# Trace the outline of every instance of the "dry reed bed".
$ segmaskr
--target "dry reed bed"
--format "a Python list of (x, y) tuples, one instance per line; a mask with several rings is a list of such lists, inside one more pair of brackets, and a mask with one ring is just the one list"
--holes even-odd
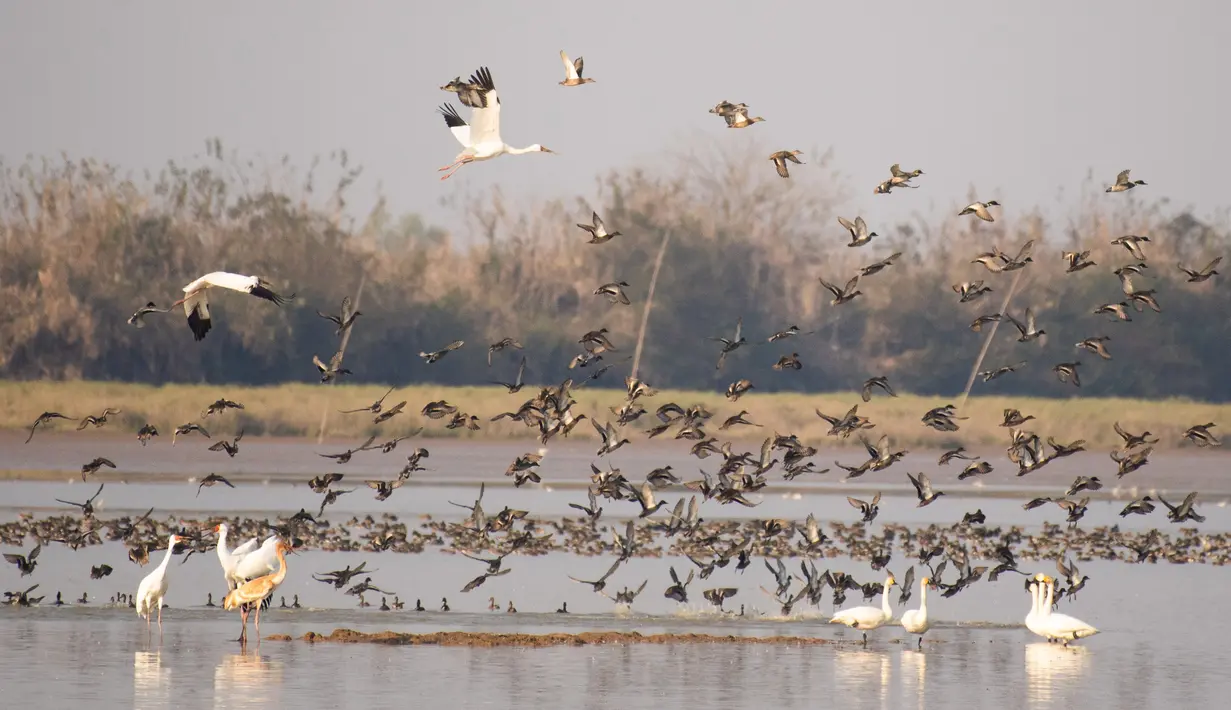
[[(489, 371), (484, 346), (508, 335), (521, 340), (533, 379), (559, 382), (584, 332), (604, 326), (619, 350), (605, 365), (633, 353), (656, 253), (669, 235), (638, 371), (653, 384), (681, 389), (717, 390), (744, 376), (763, 390), (815, 391), (856, 386), (871, 375), (885, 375), (904, 391), (961, 392), (983, 337), (967, 328), (974, 316), (996, 310), (1015, 275), (991, 274), (971, 258), (996, 246), (1012, 253), (1033, 239), (1033, 258), (1010, 308), (1016, 314), (1031, 306), (1048, 336), (1027, 344), (1017, 343), (1011, 326), (998, 331), (984, 367), (1029, 360), (1029, 368), (975, 388), (979, 394), (1127, 396), (1231, 401), (1231, 378), (1218, 357), (1231, 337), (1231, 293), (1220, 280), (1189, 284), (1175, 264), (1199, 267), (1227, 251), (1230, 219), (1218, 215), (1202, 220), (1146, 190), (1110, 196), (1093, 177), (1066, 198), (1069, 212), (1051, 220), (1028, 208), (1010, 207), (992, 224), (957, 215), (964, 197), (911, 190), (884, 200), (951, 201), (945, 218), (891, 224), (875, 211), (864, 216), (883, 235), (865, 248), (849, 249), (836, 215), (853, 216), (846, 195), (869, 188), (837, 175), (819, 149), (807, 170), (785, 182), (764, 166), (770, 147), (755, 140), (740, 148), (702, 138), (677, 150), (678, 163), (612, 172), (598, 180), (597, 193), (526, 203), (491, 192), (456, 197), (466, 225), (453, 234), (377, 206), (364, 220), (350, 220), (342, 209), (358, 171), (343, 154), (304, 173), (288, 162), (255, 166), (211, 141), (206, 156), (174, 164), (145, 180), (100, 162), (34, 158), (17, 166), (0, 162), (0, 377), (26, 379), (274, 383), (314, 377), (311, 354), (327, 359), (338, 345), (332, 326), (315, 315), (362, 291), (360, 317), (347, 347), (345, 365), (367, 382), (431, 382), (460, 386), (513, 377), (518, 359), (505, 353)], [(127, 325), (125, 318), (149, 299), (165, 306), (193, 278), (217, 268), (261, 275), (298, 298), (281, 309), (232, 294), (213, 299), (214, 328), (205, 343), (193, 344), (181, 314), (151, 315), (141, 331)], [(1134, 260), (1113, 239), (1127, 234), (1148, 235), (1148, 270), (1134, 284), (1157, 291), (1164, 312), (1133, 313), (1133, 323), (1109, 323), (1092, 309), (1124, 298), (1113, 268)], [(817, 278), (843, 283), (862, 267), (896, 252), (903, 254), (891, 268), (860, 281), (861, 298), (835, 308)], [(574, 225), (595, 209), (623, 236), (603, 246), (588, 246)], [(715, 371), (716, 345), (705, 338), (729, 334), (740, 317), (750, 345), (732, 353), (723, 372)], [(613, 306), (592, 293), (600, 283), (627, 279), (632, 306)], [(979, 279), (995, 290), (981, 302), (959, 303), (950, 285)], [(1104, 362), (1074, 348), (1074, 342), (1108, 334), (1114, 359)], [(414, 356), (459, 338), (468, 347), (429, 367)], [(1055, 380), (1052, 365), (1082, 359), (1081, 390)], [(1065, 274), (1062, 250), (1089, 250), (1097, 268)], [(793, 323), (814, 334), (769, 344), (768, 335)], [(804, 368), (775, 374), (771, 363), (797, 349)]]
[[(26, 429), (42, 411), (58, 411), (76, 418), (101, 413), (107, 406), (123, 411), (100, 431), (130, 436), (147, 421), (168, 435), (175, 426), (193, 421), (228, 432), (244, 427), (247, 436), (316, 437), (323, 413), (328, 412), (326, 432), (329, 437), (397, 436), (424, 426), (422, 437), (456, 437), (472, 439), (529, 439), (533, 433), (518, 422), (489, 422), (497, 413), (514, 410), (538, 389), (530, 385), (515, 396), (498, 387), (413, 386), (398, 388), (384, 401), (387, 408), (405, 399), (408, 412), (380, 425), (373, 424), (371, 413), (341, 414), (338, 410), (364, 407), (384, 394), (388, 386), (296, 384), (271, 386), (149, 385), (89, 381), (45, 382), (0, 382), (0, 429)], [(895, 399), (877, 395), (864, 404), (857, 393), (798, 394), (794, 393), (748, 394), (732, 404), (721, 393), (667, 390), (641, 402), (650, 412), (625, 428), (633, 442), (644, 438), (640, 432), (657, 423), (652, 411), (663, 403), (702, 404), (717, 414), (708, 430), (716, 437), (756, 441), (773, 433), (794, 433), (812, 445), (859, 444), (857, 437), (843, 441), (825, 436), (830, 426), (816, 415), (815, 410), (838, 417), (855, 404), (876, 424), (869, 437), (889, 436), (893, 446), (931, 450), (960, 444), (969, 448), (1005, 444), (1008, 434), (1001, 425), (1004, 408), (1013, 407), (1037, 418), (1024, 428), (1065, 441), (1084, 438), (1091, 447), (1108, 448), (1120, 442), (1112, 427), (1116, 421), (1131, 432), (1149, 430), (1161, 439), (1156, 449), (1190, 446), (1180, 435), (1191, 424), (1231, 421), (1231, 405), (1174, 400), (1155, 401), (1105, 398), (1071, 399), (971, 396), (961, 413), (960, 431), (942, 434), (923, 425), (920, 418), (927, 410), (959, 399), (902, 394)], [(616, 419), (610, 408), (622, 404), (624, 391), (587, 387), (575, 390), (576, 411), (604, 423)], [(442, 399), (481, 418), (481, 431), (446, 430), (444, 420), (429, 420), (418, 413), (427, 402)], [(204, 407), (222, 396), (245, 404), (245, 410), (203, 419)], [(738, 426), (724, 432), (718, 429), (720, 421), (742, 410), (760, 427)], [(596, 439), (594, 429), (583, 422), (571, 435), (572, 439)], [(72, 425), (58, 422), (53, 428), (62, 430)]]

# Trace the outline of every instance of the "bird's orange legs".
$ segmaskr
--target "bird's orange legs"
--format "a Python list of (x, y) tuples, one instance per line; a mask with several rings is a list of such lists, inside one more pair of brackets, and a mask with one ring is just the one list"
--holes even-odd
[(439, 169), (438, 171), (449, 171), (448, 173), (441, 177), (441, 181), (447, 179), (453, 175), (462, 165), (472, 162), (472, 158), (466, 157), (448, 166)]
[(241, 621), (242, 625), (241, 630), (241, 635), (238, 641), (242, 644), (246, 644), (246, 627), (249, 611), (247, 605), (241, 605)]

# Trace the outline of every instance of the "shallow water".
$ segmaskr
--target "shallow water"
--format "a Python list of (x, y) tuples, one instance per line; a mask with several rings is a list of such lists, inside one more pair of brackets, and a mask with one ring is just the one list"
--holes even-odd
[[(1231, 627), (1217, 609), (1231, 569), (1209, 566), (1081, 561), (1081, 571), (1092, 579), (1076, 599), (1059, 609), (1100, 627), (1101, 634), (1065, 650), (1040, 641), (1020, 625), (1030, 603), (1019, 575), (1007, 574), (995, 583), (981, 582), (948, 600), (932, 592), (927, 603), (935, 627), (929, 632), (923, 653), (899, 626), (874, 631), (867, 649), (858, 644), (858, 633), (823, 622), (834, 611), (827, 600), (818, 610), (800, 604), (789, 619), (762, 588), (774, 586), (759, 558), (743, 573), (730, 566), (689, 585), (689, 605), (662, 597), (673, 565), (682, 577), (695, 566), (686, 559), (633, 558), (609, 580), (609, 593), (649, 580), (632, 613), (617, 616), (612, 602), (567, 576), (597, 580), (610, 566), (611, 558), (517, 555), (505, 559), (510, 572), (471, 592), (459, 592), (485, 565), (429, 547), (425, 554), (303, 552), (292, 557), (277, 597), (298, 595), (306, 609), (266, 611), (263, 634), (329, 633), (338, 626), (363, 631), (457, 631), (525, 633), (635, 630), (645, 632), (813, 636), (836, 642), (828, 646), (681, 644), (551, 648), (457, 648), (263, 641), (239, 652), (237, 614), (203, 607), (207, 592), (218, 602), (225, 590), (217, 560), (212, 554), (172, 559), (162, 642), (129, 609), (102, 604), (117, 591), (130, 593), (165, 553), (153, 552), (151, 567), (138, 567), (113, 543), (75, 552), (59, 544), (44, 547), (35, 573), (22, 579), (11, 564), (0, 568), (0, 589), (23, 589), (38, 582), (42, 607), (0, 607), (0, 685), (5, 707), (58, 707), (84, 700), (96, 707), (438, 707), (622, 708), (816, 707), (833, 701), (845, 707), (1222, 707), (1231, 683), (1221, 671), (1231, 663), (1226, 638)], [(162, 514), (284, 515), (305, 507), (315, 513), (320, 497), (286, 480), (339, 469), (352, 486), (363, 478), (392, 475), (405, 453), (359, 457), (345, 467), (310, 461), (317, 446), (263, 454), (255, 442), (233, 461), (221, 456), (202, 466), (198, 450), (182, 465), (168, 457), (185, 445), (142, 450), (124, 441), (124, 455), (140, 463), (149, 476), (103, 475), (100, 518), (154, 506)], [(472, 501), (480, 480), (507, 482), (499, 473), (524, 444), (483, 445), (428, 441), (435, 479), (457, 479), (458, 484), (409, 486), (378, 503), (366, 488), (341, 498), (325, 515), (334, 520), (383, 512), (457, 518), (463, 511), (447, 503)], [(985, 491), (952, 480), (960, 469), (927, 467), (938, 487), (951, 493), (927, 508), (883, 485), (886, 494), (877, 523), (951, 523), (980, 507), (992, 524), (1035, 528), (1064, 518), (1056, 507), (1022, 511), (1020, 502), (1036, 492), (968, 499), (963, 492), (997, 491), (999, 483), (1022, 484), (995, 473)], [(0, 521), (30, 512), (67, 510), (51, 499), (85, 500), (98, 483), (71, 483), (71, 471), (95, 454), (50, 447), (5, 458), (5, 468), (66, 470), (65, 481), (0, 481)], [(823, 521), (853, 522), (859, 516), (843, 498), (854, 486), (796, 486), (783, 493), (772, 483), (754, 509), (705, 503), (702, 516), (800, 519), (813, 512)], [(498, 509), (505, 504), (544, 518), (576, 513), (566, 506), (585, 497), (573, 486), (488, 489), (484, 507)], [(407, 612), (378, 610), (381, 594), (369, 593), (370, 609), (356, 609), (356, 600), (310, 575), (367, 561), (373, 583), (406, 603)], [(1179, 530), (1159, 513), (1148, 518), (1116, 516), (1124, 502), (1092, 502), (1082, 527), (1120, 523), (1125, 529)], [(1186, 489), (1191, 474), (1208, 478), (1219, 458), (1158, 459), (1158, 478)], [(583, 482), (592, 450), (566, 449), (575, 460), (560, 471), (545, 464), (544, 479)], [(1231, 531), (1229, 512), (1214, 497), (1199, 502), (1203, 532)], [(233, 491), (218, 486), (201, 492), (186, 478), (242, 465)], [(719, 615), (701, 597), (704, 589), (731, 585), (740, 591), (725, 606), (745, 617)], [(861, 581), (881, 578), (865, 561), (817, 559), (817, 566), (853, 573)], [(662, 462), (661, 456), (612, 457), (632, 479)], [(636, 512), (634, 503), (611, 503), (603, 517), (607, 524)], [(116, 572), (103, 580), (89, 580), (89, 566), (107, 562)], [(487, 611), (490, 596), (503, 607), (514, 600), (519, 614)], [(696, 461), (674, 464), (685, 480), (695, 477)], [(898, 466), (865, 484), (904, 479)], [(1022, 569), (1055, 573), (1051, 563), (1024, 563)], [(1065, 486), (1082, 468), (1051, 475)], [(263, 473), (248, 458), (278, 464)], [(901, 575), (907, 565), (896, 557), (888, 567)], [(87, 591), (92, 602), (81, 606), (70, 602)], [(71, 603), (49, 606), (57, 590)], [(417, 598), (433, 612), (409, 611)], [(858, 593), (849, 593), (847, 606), (863, 604)], [(671, 504), (683, 491), (663, 491)]]

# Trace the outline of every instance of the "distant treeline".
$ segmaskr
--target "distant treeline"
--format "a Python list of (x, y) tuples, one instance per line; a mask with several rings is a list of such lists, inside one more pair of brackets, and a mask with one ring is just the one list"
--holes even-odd
[[(617, 362), (601, 382), (621, 386), (633, 355), (655, 258), (665, 237), (670, 236), (647, 330), (639, 375), (655, 386), (715, 390), (746, 377), (761, 391), (846, 391), (877, 374), (904, 391), (949, 397), (961, 392), (985, 336), (968, 328), (977, 315), (997, 312), (1015, 274), (993, 274), (971, 260), (995, 246), (1011, 255), (1032, 238), (1034, 255), (1008, 311), (1018, 316), (1031, 306), (1046, 337), (1021, 344), (1011, 323), (1000, 324), (983, 369), (1027, 361), (1026, 368), (974, 388), (976, 393), (1231, 400), (1229, 296), (1222, 276), (1190, 284), (1177, 265), (1198, 269), (1226, 251), (1229, 229), (1166, 210), (1145, 192), (1108, 195), (1088, 184), (1067, 225), (1047, 224), (1040, 216), (989, 223), (956, 215), (940, 224), (883, 225), (867, 214), (870, 229), (883, 235), (862, 248), (849, 248), (836, 218), (845, 188), (824, 170), (783, 181), (756, 154), (682, 160), (678, 168), (614, 173), (601, 179), (601, 205), (573, 198), (516, 209), (497, 192), (467, 200), (466, 235), (452, 235), (413, 216), (395, 219), (380, 205), (359, 225), (344, 220), (345, 192), (360, 172), (335, 159), (341, 180), (325, 195), (313, 186), (319, 175), (269, 171), (226, 157), (213, 141), (207, 159), (192, 169), (173, 164), (138, 185), (116, 168), (90, 161), (42, 160), (0, 169), (0, 376), (13, 379), (76, 378), (146, 382), (272, 383), (316, 378), (313, 353), (327, 361), (338, 345), (333, 326), (315, 312), (336, 312), (342, 298), (363, 290), (345, 361), (356, 382), (475, 384), (514, 377), (518, 357), (505, 352), (487, 369), (487, 345), (509, 335), (524, 344), (530, 383), (557, 382)], [(195, 344), (181, 312), (151, 315), (141, 330), (125, 322), (148, 299), (167, 307), (186, 283), (214, 269), (261, 275), (298, 299), (284, 308), (239, 294), (213, 293), (214, 330)], [(1163, 312), (1129, 310), (1132, 323), (1092, 314), (1098, 305), (1125, 300), (1114, 268), (1137, 261), (1110, 240), (1128, 234), (1148, 236), (1146, 269), (1133, 285), (1154, 291)], [(896, 251), (902, 254), (892, 266), (859, 282), (862, 296), (835, 308), (817, 278), (838, 284)], [(568, 370), (582, 333), (605, 326), (618, 350), (586, 369)], [(620, 237), (592, 246), (575, 223), (588, 221), (591, 206)], [(707, 337), (731, 337), (740, 317), (747, 342), (715, 369), (721, 345)], [(951, 285), (983, 279), (994, 291), (973, 303), (960, 303)], [(627, 281), (632, 306), (614, 305), (592, 291), (611, 281)], [(1087, 249), (1098, 266), (1068, 274), (1060, 253)], [(1080, 360), (1081, 389), (1058, 381), (1051, 367)], [(1081, 339), (1107, 334), (1110, 361), (1073, 346)], [(429, 366), (417, 354), (464, 339), (466, 347)], [(773, 370), (779, 356), (798, 352), (802, 370)], [(795, 324), (807, 334), (767, 344), (768, 335)]]

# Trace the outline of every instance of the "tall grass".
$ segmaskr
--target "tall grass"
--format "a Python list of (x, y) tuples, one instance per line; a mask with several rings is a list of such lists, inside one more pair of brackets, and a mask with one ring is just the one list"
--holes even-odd
[[(243, 427), (247, 436), (315, 436), (322, 411), (330, 410), (328, 435), (358, 439), (374, 435), (387, 439), (424, 427), (423, 436), (531, 440), (537, 433), (509, 420), (489, 422), (498, 413), (515, 410), (533, 391), (510, 395), (500, 387), (413, 386), (396, 389), (385, 401), (385, 408), (406, 400), (406, 413), (378, 426), (370, 413), (340, 414), (336, 411), (364, 407), (385, 393), (388, 386), (296, 384), (269, 386), (150, 385), (80, 381), (72, 382), (0, 382), (0, 429), (26, 429), (42, 411), (57, 411), (76, 418), (101, 413), (106, 406), (123, 410), (98, 432), (132, 437), (143, 424), (152, 423), (166, 436), (178, 425), (194, 421), (228, 435)], [(635, 433), (659, 423), (652, 413), (660, 405), (671, 401), (687, 406), (701, 403), (716, 414), (707, 430), (723, 439), (758, 441), (774, 433), (794, 433), (818, 448), (859, 445), (856, 436), (844, 441), (826, 435), (829, 427), (814, 411), (840, 416), (855, 403), (877, 426), (865, 433), (873, 440), (887, 434), (894, 446), (920, 450), (963, 445), (967, 447), (1007, 446), (1008, 430), (1000, 426), (1003, 409), (1011, 406), (1037, 418), (1024, 428), (1065, 441), (1084, 438), (1090, 447), (1109, 449), (1121, 441), (1112, 429), (1115, 421), (1136, 434), (1148, 429), (1160, 438), (1159, 449), (1189, 445), (1180, 436), (1189, 425), (1231, 420), (1231, 406), (1177, 400), (1157, 401), (1091, 398), (1072, 401), (1015, 397), (971, 397), (962, 413), (959, 432), (941, 433), (922, 425), (923, 412), (954, 400), (905, 394), (892, 398), (876, 396), (864, 404), (857, 393), (811, 395), (792, 393), (750, 394), (731, 404), (719, 393), (667, 390), (641, 402), (650, 412), (626, 427), (626, 436), (637, 441), (642, 435)], [(611, 409), (623, 403), (622, 391), (584, 387), (574, 391), (577, 411), (601, 422), (616, 421)], [(482, 419), (480, 432), (445, 429), (446, 420), (429, 420), (418, 413), (426, 402), (442, 399)], [(201, 413), (208, 404), (223, 396), (244, 404), (246, 408), (203, 420)], [(718, 424), (743, 409), (758, 427), (737, 426), (720, 432)], [(592, 427), (583, 422), (570, 437), (585, 440), (597, 438)], [(70, 423), (55, 423), (55, 430), (73, 429)]]

